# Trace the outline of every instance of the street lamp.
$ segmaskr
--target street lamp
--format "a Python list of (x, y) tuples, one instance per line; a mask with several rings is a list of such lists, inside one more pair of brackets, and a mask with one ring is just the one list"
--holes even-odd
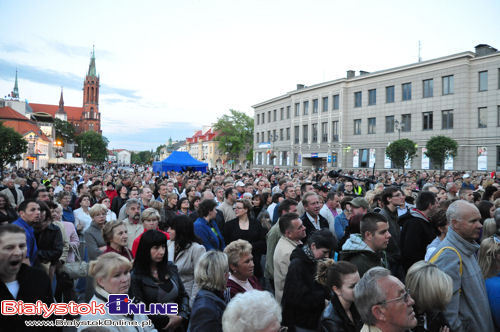
[(61, 140), (56, 140), (54, 143), (56, 159), (56, 164), (58, 164), (58, 159), (63, 156), (62, 151), (62, 146), (63, 144)]
[(400, 122), (396, 119), (394, 123), (395, 123), (396, 130), (398, 130), (398, 140), (400, 139), (400, 135), (401, 129)]

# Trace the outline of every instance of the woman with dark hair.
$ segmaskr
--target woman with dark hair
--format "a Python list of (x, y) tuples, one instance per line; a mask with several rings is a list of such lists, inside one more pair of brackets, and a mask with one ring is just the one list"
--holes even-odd
[(172, 220), (177, 214), (176, 215), (177, 210), (178, 196), (176, 193), (169, 193), (165, 202), (164, 203), (166, 221), (167, 225), (169, 224), (170, 220)]
[(194, 269), (199, 259), (206, 251), (205, 247), (201, 244), (201, 240), (194, 234), (194, 228), (193, 224), (187, 216), (176, 216), (171, 221), (168, 230), (170, 237), (168, 251), (174, 251), (172, 253), (173, 261), (179, 270), (179, 274), (190, 300), (191, 307), (198, 291), (198, 289), (194, 282)]
[(188, 198), (186, 197), (182, 197), (184, 198), (179, 199), (177, 204), (177, 208), (176, 215), (184, 215), (188, 216), (192, 214), (192, 210), (190, 210), (190, 203)]
[(485, 219), (492, 218), (494, 217), (495, 210), (495, 206), (494, 205), (491, 201), (483, 200), (477, 204), (477, 208), (478, 208), (481, 215), (481, 221), (480, 219), (481, 224), (483, 224)]
[(190, 203), (189, 208), (190, 211), (197, 211), (200, 201), (200, 197), (196, 196), (194, 198), (190, 199)]
[(359, 314), (354, 304), (354, 288), (360, 277), (356, 266), (349, 262), (344, 261), (336, 262), (331, 259), (327, 259), (318, 263), (316, 281), (332, 291), (332, 296), (330, 302), (324, 311), (321, 317), (320, 326), (322, 332), (333, 332), (337, 331), (352, 332), (357, 332), (361, 330), (363, 323)]
[(254, 275), (258, 278), (264, 276), (260, 262), (262, 255), (266, 253), (266, 231), (260, 223), (250, 217), (249, 213), (252, 208), (250, 201), (243, 199), (237, 201), (235, 205), (235, 210), (236, 218), (225, 223), (223, 231), (225, 244), (228, 244), (239, 239), (247, 240), (252, 246), (252, 254), (255, 267)]
[(189, 317), (189, 298), (180, 279), (177, 267), (172, 263), (167, 261), (167, 248), (166, 250), (167, 237), (162, 232), (155, 230), (149, 230), (142, 235), (137, 251), (133, 266), (130, 289), (130, 293), (140, 301), (145, 303), (148, 307), (152, 303), (178, 303), (178, 315), (148, 315), (154, 325), (158, 330), (167, 329), (171, 331), (184, 331), (183, 325), (187, 324)]
[(0, 194), (0, 225), (10, 223), (14, 221), (18, 218), (18, 216), (14, 208), (12, 207), (8, 198), (5, 194), (1, 193)]
[(491, 185), (490, 185), (485, 188), (482, 198), (482, 200), (488, 201), (492, 201), (493, 196), (496, 191), (498, 190), (495, 186)]
[(262, 210), (263, 204), (262, 195), (260, 194), (255, 194), (252, 199), (253, 211), (254, 215), (256, 218), (256, 220)]
[(128, 190), (126, 186), (122, 184), (117, 185), (117, 190), (118, 196), (114, 197), (111, 204), (111, 209), (118, 217), (121, 208), (126, 202), (128, 198)]
[(292, 330), (313, 331), (317, 331), (321, 315), (325, 307), (325, 301), (329, 299), (330, 295), (328, 290), (314, 280), (316, 273), (318, 261), (324, 258), (328, 258), (330, 254), (336, 247), (336, 240), (332, 233), (327, 229), (322, 229), (314, 232), (309, 236), (307, 245), (300, 246), (293, 250), (290, 256), (290, 263), (285, 281), (282, 300), (283, 316), (283, 324)]
[(223, 238), (222, 234), (214, 220), (217, 214), (216, 208), (218, 204), (213, 200), (206, 200), (201, 202), (198, 209), (198, 217), (194, 223), (194, 231), (197, 236), (201, 239), (201, 242), (207, 251), (214, 249), (215, 250), (223, 250), (225, 246), (224, 238)]

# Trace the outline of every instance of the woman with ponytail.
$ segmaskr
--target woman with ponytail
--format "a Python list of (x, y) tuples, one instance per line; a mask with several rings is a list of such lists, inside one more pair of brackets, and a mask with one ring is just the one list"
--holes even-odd
[(329, 289), (332, 293), (331, 300), (321, 317), (320, 324), (320, 331), (325, 332), (359, 332), (363, 324), (359, 314), (354, 304), (354, 288), (356, 284), (360, 279), (357, 267), (353, 264), (345, 261), (335, 262), (331, 259), (327, 259), (319, 262), (317, 268), (316, 281)]

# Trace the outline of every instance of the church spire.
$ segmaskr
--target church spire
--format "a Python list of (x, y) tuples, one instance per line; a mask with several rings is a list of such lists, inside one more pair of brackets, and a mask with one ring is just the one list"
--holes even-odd
[(17, 72), (18, 74), (17, 67), (16, 69), (15, 84), (12, 92), (11, 95), (12, 98), (17, 99), (19, 98), (18, 83), (18, 77)]
[(61, 93), (60, 97), (58, 113), (64, 113), (64, 106), (63, 93), (63, 89), (61, 86)]
[(87, 75), (90, 76), (95, 77), (96, 75), (95, 57), (95, 49), (93, 44), (92, 56), (91, 54), (91, 56), (88, 73)]

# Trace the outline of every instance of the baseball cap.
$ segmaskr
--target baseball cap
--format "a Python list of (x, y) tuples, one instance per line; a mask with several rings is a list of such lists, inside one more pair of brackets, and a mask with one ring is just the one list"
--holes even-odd
[(366, 209), (369, 209), (369, 205), (367, 201), (364, 198), (360, 197), (355, 197), (350, 203), (352, 206), (357, 208), (362, 207)]
[(237, 181), (239, 182), (236, 182), (235, 186), (238, 187), (243, 187), (246, 185), (241, 181)]
[(467, 173), (463, 175), (463, 179), (469, 178), (470, 176), (471, 175)]

